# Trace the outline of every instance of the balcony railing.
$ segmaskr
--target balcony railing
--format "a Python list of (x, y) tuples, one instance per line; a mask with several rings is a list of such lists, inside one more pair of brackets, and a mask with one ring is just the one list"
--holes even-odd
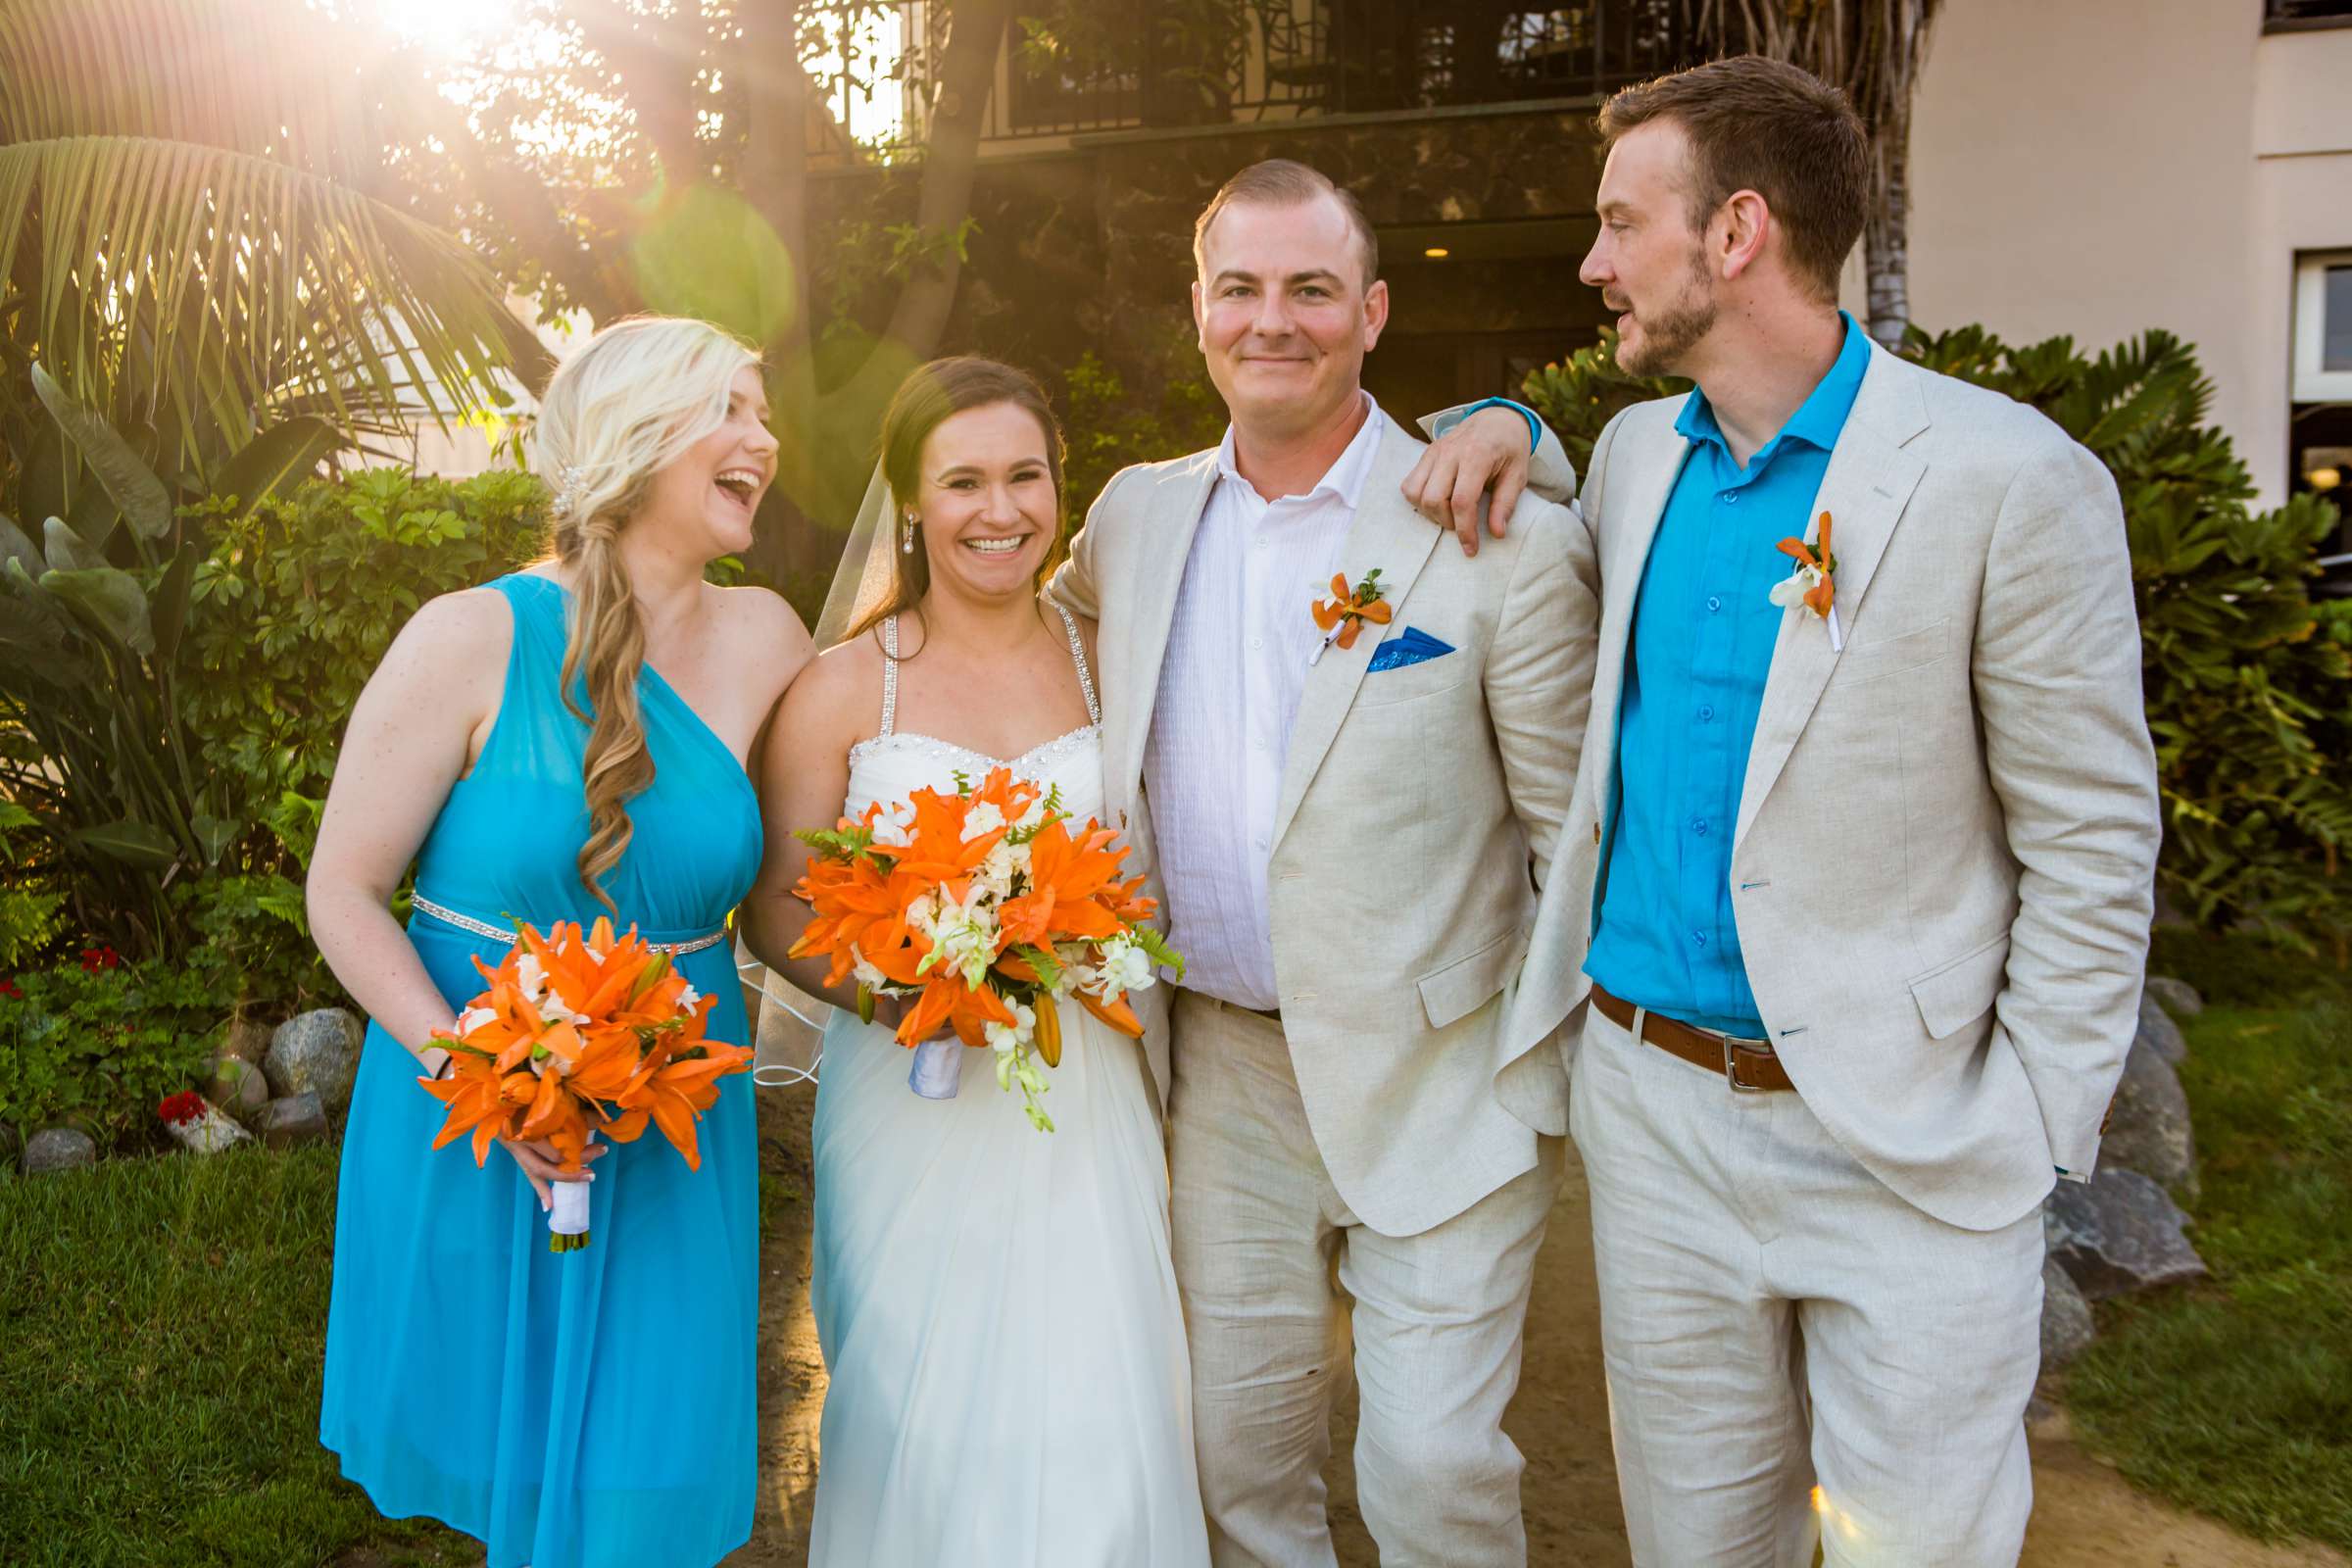
[[(1545, 8), (1453, 0), (1236, 0), (1224, 7), (1190, 7), (1183, 22), (1151, 0), (1107, 0), (1088, 7), (1089, 34), (1080, 41), (1015, 37), (1001, 55), (984, 123), (983, 138), (996, 142), (1114, 130), (1211, 125), (1337, 115), (1399, 113), (1595, 95), (1695, 62), (1685, 0), (1595, 0)], [(895, 8), (880, 54), (896, 53), (897, 83), (885, 87), (905, 109), (877, 116), (874, 95), (844, 80), (836, 85), (823, 147), (840, 157), (857, 145), (878, 150), (920, 141), (927, 65), (938, 58), (947, 21), (938, 6), (916, 0)]]

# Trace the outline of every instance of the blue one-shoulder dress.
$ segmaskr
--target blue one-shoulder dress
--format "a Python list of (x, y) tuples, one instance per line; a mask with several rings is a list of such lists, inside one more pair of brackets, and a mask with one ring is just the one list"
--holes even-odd
[[(554, 1254), (535, 1192), (501, 1149), (478, 1169), (466, 1143), (431, 1150), (445, 1107), (418, 1086), (416, 1058), (373, 1024), (363, 1051), (343, 1150), (320, 1422), (321, 1440), (387, 1517), (432, 1516), (486, 1543), (488, 1568), (711, 1565), (750, 1537), (756, 1489), (757, 1150), (750, 1076), (729, 1076), (699, 1125), (699, 1172), (654, 1131), (593, 1163), (590, 1247)], [(500, 710), (476, 766), (453, 789), (420, 853), (418, 896), (490, 924), (591, 921), (603, 911), (578, 881), (575, 859), (589, 830), (581, 771), (587, 727), (560, 699), (567, 591), (546, 577), (516, 573), (490, 584), (511, 606), (514, 631)], [(718, 930), (753, 882), (761, 849), (755, 792), (732, 752), (649, 664), (637, 691), (657, 778), (628, 804), (634, 838), (604, 886), (650, 941), (686, 942)], [(454, 1011), (482, 988), (471, 957), (497, 963), (502, 945), (419, 911), (408, 935)], [(727, 942), (678, 959), (695, 988), (717, 999), (708, 1032), (730, 1043), (750, 1038)]]

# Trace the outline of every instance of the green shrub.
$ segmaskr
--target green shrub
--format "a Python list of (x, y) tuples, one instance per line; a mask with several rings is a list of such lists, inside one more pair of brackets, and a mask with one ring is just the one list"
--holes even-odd
[(215, 975), (157, 962), (127, 963), (111, 948), (91, 949), (76, 962), (18, 973), (0, 995), (0, 1119), (27, 1130), (60, 1124), (79, 1126), (104, 1148), (118, 1147), (157, 1128), (156, 1106), (162, 1099), (199, 1084), (206, 1057), (219, 1039), (226, 1000)]
[[(2015, 349), (1977, 326), (1930, 337), (1914, 331), (1904, 353), (1922, 365), (2031, 403), (2099, 457), (2116, 476), (2129, 531), (2144, 650), (2144, 686), (2167, 828), (2158, 885), (2180, 910), (2208, 930), (2251, 921), (2294, 943), (2332, 942), (2339, 965), (2352, 933), (2352, 898), (2335, 872), (2352, 830), (2352, 604), (2314, 604), (2308, 595), (2320, 544), (2336, 526), (2335, 508), (2307, 494), (2266, 513), (2249, 510), (2255, 487), (2227, 435), (2205, 422), (2211, 392), (2191, 348), (2160, 330), (2088, 360), (2066, 337)], [(1598, 344), (1528, 377), (1524, 393), (1560, 434), (1581, 471), (1602, 427), (1621, 408), (1688, 385), (1627, 376), (1614, 362), (1615, 335), (1604, 331)]]
[(1068, 451), (1064, 480), (1064, 501), (1075, 526), (1114, 473), (1131, 465), (1171, 459), (1218, 443), (1226, 420), (1224, 410), (1212, 386), (1200, 375), (1197, 355), (1185, 369), (1189, 338), (1173, 342), (1165, 356), (1169, 371), (1157, 379), (1157, 395), (1149, 400), (1131, 397), (1122, 378), (1090, 351), (1064, 375), (1068, 401)]

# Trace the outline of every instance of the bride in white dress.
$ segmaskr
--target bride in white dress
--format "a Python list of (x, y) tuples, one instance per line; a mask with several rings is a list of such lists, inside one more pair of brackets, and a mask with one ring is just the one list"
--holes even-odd
[[(869, 1026), (844, 1010), (826, 1031), (814, 1121), (814, 1314), (830, 1381), (821, 1426), (811, 1565), (956, 1564), (958, 1568), (1194, 1568), (1208, 1561), (1191, 1432), (1189, 1367), (1168, 1239), (1168, 1182), (1154, 1090), (1138, 1044), (1066, 1005), (1061, 1062), (1047, 1073), (1053, 1133), (1034, 1131), (982, 1050), (934, 1052), (962, 1076), (949, 1099), (916, 1094), (889, 1003)], [(851, 988), (824, 990), (822, 962), (784, 958), (809, 914), (790, 893), (808, 858), (792, 833), (1003, 766), (1051, 790), (1079, 822), (1102, 808), (1100, 731), (1084, 626), (1037, 596), (1059, 541), (1059, 433), (1033, 380), (993, 361), (950, 360), (922, 368), (903, 386), (884, 426), (884, 463), (895, 513), (881, 549), (893, 566), (877, 614), (807, 668), (777, 710), (762, 757), (767, 860), (746, 910), (750, 947), (805, 990), (853, 1006)]]

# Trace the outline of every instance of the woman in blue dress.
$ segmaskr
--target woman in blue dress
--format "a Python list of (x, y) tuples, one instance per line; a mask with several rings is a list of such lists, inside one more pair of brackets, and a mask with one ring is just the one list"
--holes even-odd
[[(488, 1568), (711, 1565), (750, 1537), (756, 1487), (757, 1148), (750, 1077), (728, 1077), (699, 1126), (699, 1172), (660, 1137), (598, 1147), (589, 1168), (591, 1246), (551, 1252), (545, 1212), (558, 1171), (545, 1145), (505, 1144), (478, 1169), (466, 1144), (431, 1150), (446, 1108), (416, 1082), (447, 1065), (432, 1038), (482, 986), (471, 959), (500, 960), (516, 919), (539, 925), (608, 915), (673, 949), (689, 982), (717, 1001), (708, 1031), (734, 1044), (750, 1038), (723, 927), (760, 861), (760, 818), (744, 763), (771, 707), (811, 652), (808, 636), (780, 598), (707, 584), (707, 564), (746, 549), (777, 451), (752, 352), (704, 322), (647, 318), (611, 326), (571, 357), (552, 380), (538, 417), (537, 464), (555, 495), (550, 558), (520, 572), (424, 604), (398, 636), (354, 709), (307, 888), (314, 934), (331, 968), (370, 1017), (343, 1149), (320, 1437), (385, 1516), (430, 1515), (484, 1542)], [(416, 910), (405, 933), (386, 908), (411, 861), (417, 863)]]

